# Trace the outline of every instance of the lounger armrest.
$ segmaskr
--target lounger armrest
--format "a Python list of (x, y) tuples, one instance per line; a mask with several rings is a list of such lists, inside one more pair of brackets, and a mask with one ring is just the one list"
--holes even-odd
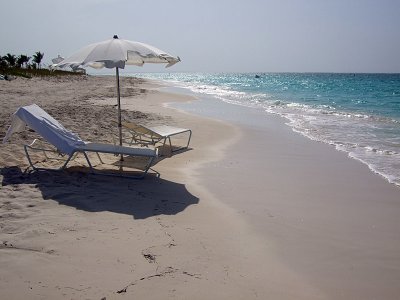
[[(64, 155), (65, 154), (59, 151), (59, 150), (55, 148), (53, 149), (49, 148), (45, 148), (42, 141), (38, 139), (34, 139), (31, 144), (27, 145), (24, 145), (25, 148), (28, 148), (32, 150), (38, 151), (49, 152), (56, 153), (60, 155)], [(37, 144), (39, 145), (36, 145)]]

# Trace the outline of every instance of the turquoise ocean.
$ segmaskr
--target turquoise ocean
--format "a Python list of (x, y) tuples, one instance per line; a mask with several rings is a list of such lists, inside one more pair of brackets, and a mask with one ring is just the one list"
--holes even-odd
[(355, 74), (321, 73), (225, 73), (218, 74), (192, 73), (136, 73), (132, 76), (168, 81), (177, 87), (188, 89), (197, 94), (206, 94), (214, 97), (215, 101), (223, 101), (234, 105), (257, 108), (264, 111), (267, 118), (269, 114), (277, 114), (287, 119), (286, 124), (295, 131), (313, 140), (323, 142), (334, 146), (337, 150), (346, 152), (349, 156), (366, 164), (374, 172), (381, 175), (390, 182), (400, 186), (400, 74)]

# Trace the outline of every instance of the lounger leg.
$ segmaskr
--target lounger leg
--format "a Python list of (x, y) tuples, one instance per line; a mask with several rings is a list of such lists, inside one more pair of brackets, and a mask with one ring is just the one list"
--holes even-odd
[(61, 170), (65, 169), (67, 165), (70, 161), (74, 155), (75, 153), (74, 151), (68, 158), (64, 164), (60, 169)]
[[(188, 149), (189, 145), (191, 140), (192, 132), (191, 130), (186, 130), (188, 131), (184, 131), (189, 133), (189, 135), (186, 146), (183, 146), (173, 150), (172, 149), (171, 136), (167, 137), (169, 138), (169, 141), (171, 149), (171, 153), (176, 152), (183, 149)], [(182, 131), (181, 133), (183, 133)]]
[(24, 149), (26, 154), (26, 156), (30, 165), (34, 171), (40, 170), (55, 171), (59, 171), (65, 169), (67, 165), (72, 158), (75, 153), (75, 152), (72, 153), (61, 167), (57, 169), (47, 168), (39, 168), (34, 165), (29, 154), (28, 148), (30, 147), (28, 145), (24, 145)]
[(104, 163), (101, 158), (98, 152), (96, 152), (98, 158), (102, 165), (103, 163), (104, 165)]
[(142, 178), (148, 173), (148, 171), (150, 168), (154, 160), (154, 157), (151, 157), (148, 162), (142, 176), (139, 177)]
[(37, 169), (32, 162), (32, 161), (29, 154), (28, 149), (27, 150), (28, 146), (26, 145), (24, 145), (24, 147), (25, 153), (29, 163), (33, 170), (36, 170)]
[[(87, 152), (82, 152), (85, 157), (86, 160), (89, 166), (92, 173), (96, 173), (94, 171), (94, 169), (89, 159), (87, 154), (85, 153)], [(97, 152), (96, 152), (97, 154), (99, 153)]]
[(172, 146), (171, 137), (169, 136), (168, 138), (169, 142), (171, 157), (173, 152), (174, 152)]
[(187, 149), (189, 146), (189, 144), (191, 140), (192, 132), (191, 130), (187, 131), (189, 132), (189, 136), (188, 141), (186, 147)]

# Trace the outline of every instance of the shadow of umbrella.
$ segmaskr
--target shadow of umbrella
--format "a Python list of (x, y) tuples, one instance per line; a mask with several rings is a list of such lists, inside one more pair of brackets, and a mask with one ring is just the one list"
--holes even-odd
[(16, 167), (6, 167), (1, 169), (1, 174), (3, 177), (2, 186), (26, 184), (34, 184), (36, 188), (40, 190), (44, 199), (57, 201), (60, 204), (69, 206), (81, 210), (89, 212), (98, 212), (107, 211), (121, 214), (132, 215), (134, 219), (143, 219), (159, 215), (174, 215), (185, 210), (188, 206), (199, 203), (199, 199), (187, 191), (184, 184), (177, 183), (158, 178), (148, 178), (138, 181), (126, 178), (114, 177), (95, 175), (78, 172), (36, 172), (29, 174), (24, 174), (20, 168)]

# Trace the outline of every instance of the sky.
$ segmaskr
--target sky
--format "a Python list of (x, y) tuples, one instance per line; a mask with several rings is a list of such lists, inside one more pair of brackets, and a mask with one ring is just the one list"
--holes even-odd
[(400, 73), (400, 0), (196, 0), (154, 0), (150, 1), (118, 0), (0, 0), (0, 55), (12, 54), (32, 56), (37, 50), (44, 53), (44, 63), (48, 63), (59, 54), (66, 57), (88, 44), (108, 39), (117, 34), (120, 38), (147, 43), (182, 59), (180, 63), (168, 69), (158, 65), (146, 65), (141, 68), (130, 66), (125, 69), (130, 72), (318, 72), (377, 72)]

